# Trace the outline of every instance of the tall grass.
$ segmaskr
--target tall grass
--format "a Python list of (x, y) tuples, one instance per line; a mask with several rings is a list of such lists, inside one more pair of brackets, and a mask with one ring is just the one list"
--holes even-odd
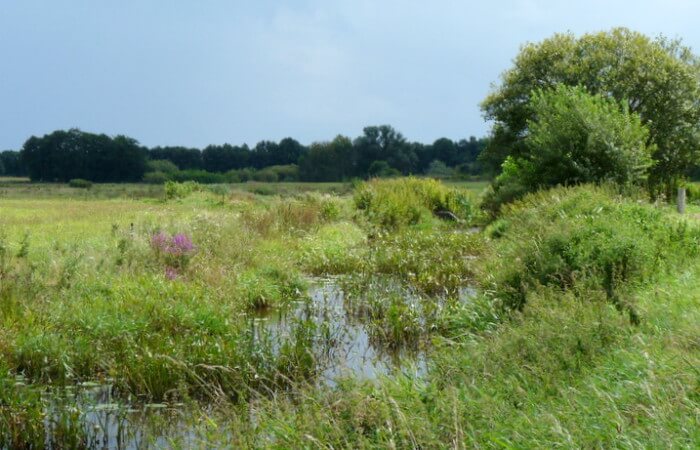
[(473, 219), (475, 211), (473, 206), (473, 202), (468, 192), (448, 187), (436, 180), (412, 178), (396, 179), (376, 179), (361, 183), (356, 188), (354, 194), (354, 202), (356, 207), (364, 212), (371, 222), (385, 228), (393, 229), (408, 225), (414, 225), (431, 218), (434, 213), (451, 213), (458, 219), (469, 221)]
[[(535, 194), (510, 207), (484, 233), (472, 234), (465, 225), (473, 216), (453, 204), (452, 190), (430, 180), (371, 181), (358, 187), (355, 198), (311, 194), (283, 196), (201, 190), (166, 201), (33, 199), (0, 201), (0, 448), (97, 446), (85, 425), (87, 412), (68, 397), (44, 393), (67, 391), (83, 381), (113, 384), (118, 401), (134, 407), (145, 402), (188, 405), (176, 415), (178, 433), (152, 417), (139, 432), (145, 441), (178, 447), (375, 448), (623, 448), (696, 447), (700, 439), (700, 332), (698, 228), (693, 222), (598, 187), (562, 188)], [(313, 308), (307, 296), (308, 275), (341, 275), (335, 282), (344, 289), (343, 318), (364, 329), (371, 345), (387, 349), (418, 348), (428, 355), (423, 367), (402, 366), (372, 381), (341, 377), (326, 385), (320, 378), (321, 359), (329, 360), (337, 343), (322, 315), (294, 314), (294, 308)], [(169, 239), (180, 234), (191, 240), (186, 263), (173, 262)], [(283, 333), (264, 327), (270, 310), (292, 308)], [(466, 223), (442, 222), (433, 213), (447, 208)], [(475, 283), (481, 292), (465, 297), (459, 293)], [(165, 266), (178, 266), (178, 277), (168, 278)], [(152, 241), (160, 233), (167, 238), (159, 248)], [(419, 220), (404, 220), (414, 208)]]
[(700, 240), (700, 228), (696, 224), (667, 217), (661, 210), (616, 196), (609, 189), (593, 187), (556, 188), (535, 194), (504, 208), (502, 217), (490, 226), (489, 230), (496, 240), (492, 256), (483, 271), (486, 283), (496, 299), (511, 308), (523, 308), (529, 296), (543, 286), (552, 286), (562, 290), (572, 290), (592, 299), (603, 297), (620, 309), (628, 312), (633, 323), (639, 320), (632, 298), (628, 295), (629, 285), (652, 282), (665, 271), (675, 269), (698, 255)]

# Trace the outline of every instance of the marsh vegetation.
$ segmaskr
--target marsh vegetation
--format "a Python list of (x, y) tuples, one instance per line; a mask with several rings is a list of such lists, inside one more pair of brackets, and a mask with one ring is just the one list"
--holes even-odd
[[(42, 198), (19, 198), (24, 187), (2, 199), (0, 253), (0, 365), (0, 432), (2, 448), (177, 446), (366, 447), (517, 446), (539, 442), (543, 445), (635, 446), (640, 442), (687, 445), (697, 440), (699, 307), (695, 299), (699, 227), (664, 210), (619, 194), (614, 187), (561, 188), (532, 195), (504, 209), (500, 218), (484, 229), (476, 192), (431, 181), (410, 178), (359, 183), (343, 196), (310, 191), (269, 195), (195, 185), (175, 186), (179, 194), (142, 199), (65, 196), (63, 187)], [(448, 209), (459, 220), (446, 220), (435, 214)]]

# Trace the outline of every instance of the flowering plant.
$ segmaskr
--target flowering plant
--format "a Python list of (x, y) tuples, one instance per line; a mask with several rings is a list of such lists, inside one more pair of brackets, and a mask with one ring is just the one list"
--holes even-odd
[(165, 264), (165, 276), (169, 279), (173, 280), (179, 277), (188, 264), (192, 256), (195, 252), (196, 248), (192, 241), (186, 234), (180, 233), (170, 236), (166, 233), (161, 231), (152, 236), (151, 241), (151, 247), (155, 253), (157, 258)]

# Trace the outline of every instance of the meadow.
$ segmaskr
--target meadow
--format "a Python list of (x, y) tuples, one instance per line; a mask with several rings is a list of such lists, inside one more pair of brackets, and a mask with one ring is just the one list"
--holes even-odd
[(0, 448), (135, 448), (167, 446), (177, 448), (494, 448), (557, 447), (618, 448), (697, 447), (700, 435), (700, 228), (691, 214), (679, 217), (670, 205), (653, 205), (642, 195), (604, 187), (582, 186), (541, 191), (505, 207), (495, 219), (478, 208), (486, 184), (402, 178), (355, 183), (254, 183), (202, 186), (190, 182), (161, 185), (97, 184), (86, 190), (61, 184), (33, 184), (21, 179), (0, 179)]

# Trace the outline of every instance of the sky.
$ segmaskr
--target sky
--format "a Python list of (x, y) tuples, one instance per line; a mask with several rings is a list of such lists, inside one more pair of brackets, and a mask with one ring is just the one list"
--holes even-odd
[(478, 106), (525, 42), (537, 42), (557, 32), (587, 33), (623, 25), (651, 36), (682, 38), (685, 44), (700, 52), (700, 0), (589, 0), (585, 1), (523, 0), (458, 1), (454, 0), (322, 0), (258, 1), (212, 0), (0, 0), (0, 149), (19, 149), (28, 137), (73, 127), (92, 132), (129, 135), (147, 146), (165, 145), (254, 144), (261, 140), (277, 140), (290, 136), (305, 144), (332, 139), (335, 135), (359, 136), (366, 125), (390, 124), (411, 140), (429, 143), (442, 136), (454, 139), (487, 135), (489, 127)]

